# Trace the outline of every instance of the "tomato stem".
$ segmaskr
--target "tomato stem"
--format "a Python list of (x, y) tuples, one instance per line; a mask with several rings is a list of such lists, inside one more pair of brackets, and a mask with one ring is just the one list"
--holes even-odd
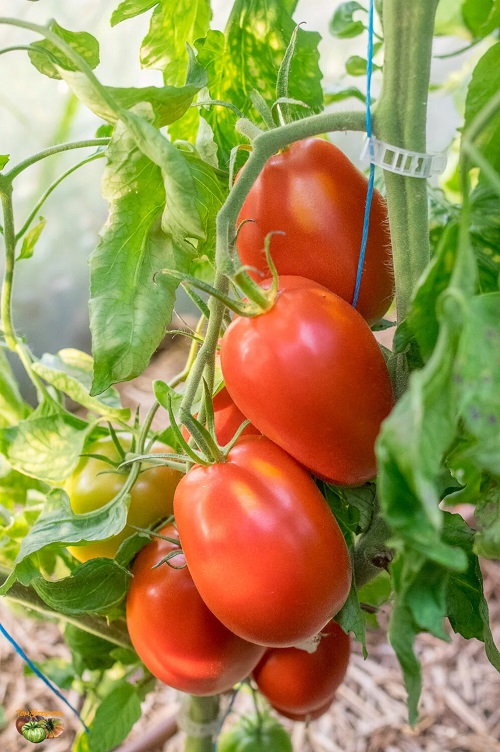
[[(219, 697), (215, 696), (203, 697), (191, 696), (187, 713), (188, 721), (201, 726), (211, 724), (218, 718), (219, 712)], [(213, 734), (210, 729), (210, 733), (206, 736), (191, 735), (188, 733), (185, 744), (184, 752), (213, 752)]]
[[(427, 103), (430, 75), (434, 21), (438, 0), (383, 0), (384, 45), (385, 53), (382, 92), (374, 114), (374, 127), (377, 137), (390, 144), (422, 153), (426, 152)], [(406, 317), (416, 285), (430, 258), (427, 185), (426, 179), (404, 176), (384, 171), (395, 275), (397, 316), (399, 324)], [(407, 375), (405, 364), (401, 363), (398, 369), (396, 390), (399, 395), (406, 387)]]

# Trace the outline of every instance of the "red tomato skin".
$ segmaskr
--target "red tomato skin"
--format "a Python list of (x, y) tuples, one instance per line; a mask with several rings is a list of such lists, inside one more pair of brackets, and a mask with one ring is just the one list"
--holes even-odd
[(321, 630), (321, 638), (314, 653), (309, 653), (304, 650), (293, 647), (281, 649), (274, 648), (267, 651), (253, 672), (253, 676), (259, 690), (279, 712), (304, 717), (303, 719), (330, 704), (337, 689), (343, 680), (348, 666), (350, 655), (350, 639), (336, 622), (332, 621)]
[(262, 435), (241, 438), (228, 454), (227, 461), (206, 467), (194, 466), (181, 481), (174, 497), (174, 512), (186, 559), (199, 592), (210, 610), (231, 630), (246, 640), (267, 646), (289, 646), (315, 635), (345, 603), (351, 585), (351, 565), (346, 545), (338, 524), (310, 475), (284, 451)]
[[(351, 304), (353, 298), (362, 234), (368, 180), (337, 147), (324, 139), (308, 138), (293, 144), (286, 150), (270, 158), (247, 196), (238, 218), (238, 225), (245, 219), (254, 219), (242, 226), (238, 234), (237, 247), (242, 263), (260, 271), (250, 273), (257, 282), (270, 274), (264, 252), (264, 241), (268, 232), (282, 230), (285, 236), (275, 235), (271, 241), (271, 255), (279, 274), (305, 276), (323, 285)], [(381, 318), (388, 309), (393, 297), (393, 278), (392, 255), (386, 204), (379, 192), (375, 190), (372, 199), (368, 237), (357, 309), (370, 324)]]
[(283, 716), (291, 720), (298, 722), (309, 722), (317, 719), (326, 713), (332, 705), (335, 698), (333, 695), (324, 705), (312, 712), (304, 713), (291, 713), (272, 705), (273, 709)]
[[(230, 632), (209, 610), (199, 595), (187, 567), (176, 570), (164, 563), (156, 569), (151, 568), (177, 546), (161, 539), (155, 539), (139, 552), (133, 567), (133, 579), (127, 596), (126, 609), (127, 626), (133, 646), (141, 659), (154, 676), (173, 688), (193, 695), (206, 696), (227, 691), (236, 683), (247, 677), (262, 656), (264, 648), (245, 641)], [(172, 524), (158, 531), (164, 535), (177, 538), (177, 531)], [(180, 566), (185, 560), (182, 554), (171, 560), (175, 566)]]
[(370, 329), (359, 313), (339, 297), (312, 281), (285, 276), (280, 278), (280, 291), (271, 310), (251, 318), (236, 316), (224, 335), (221, 346), (221, 365), (226, 387), (237, 406), (259, 430), (319, 477), (337, 485), (358, 486), (373, 478), (376, 473), (375, 442), (381, 423), (388, 416), (393, 404), (392, 386), (382, 353)]
[[(223, 446), (230, 442), (241, 424), (247, 419), (237, 407), (224, 386), (213, 398), (214, 420), (215, 435), (219, 444)], [(252, 424), (248, 424), (242, 431), (241, 436), (246, 435), (258, 435), (260, 432)], [(190, 434), (186, 427), (182, 426), (182, 433), (185, 439), (189, 440)]]

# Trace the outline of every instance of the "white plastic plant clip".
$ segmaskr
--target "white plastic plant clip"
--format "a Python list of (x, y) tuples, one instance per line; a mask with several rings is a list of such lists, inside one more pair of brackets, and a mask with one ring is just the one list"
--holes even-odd
[(447, 162), (447, 155), (444, 153), (428, 154), (416, 152), (387, 144), (371, 136), (365, 140), (361, 154), (361, 160), (370, 162), (388, 171), (405, 176), (425, 178), (444, 172)]

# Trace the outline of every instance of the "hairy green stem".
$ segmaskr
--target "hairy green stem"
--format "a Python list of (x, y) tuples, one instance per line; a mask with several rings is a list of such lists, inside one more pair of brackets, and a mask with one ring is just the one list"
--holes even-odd
[[(104, 617), (88, 614), (83, 614), (76, 616), (65, 615), (49, 607), (31, 587), (26, 587), (17, 581), (12, 586), (5, 597), (7, 600), (33, 610), (50, 618), (62, 620), (90, 633), (102, 638), (122, 648), (132, 649), (125, 622), (118, 620), (109, 623)], [(0, 587), (8, 578), (11, 572), (0, 565)]]
[[(93, 147), (108, 146), (110, 138), (94, 138), (79, 141), (66, 143), (62, 144), (58, 144), (43, 150), (21, 162), (4, 175), (5, 178), (11, 181), (27, 168), (49, 156), (71, 150), (75, 149)], [(97, 156), (93, 154), (93, 159)]]
[[(383, 7), (384, 31), (384, 72), (382, 92), (376, 108), (374, 121), (378, 138), (389, 144), (422, 153), (426, 152), (427, 103), (430, 74), (434, 21), (438, 0), (384, 0)], [(394, 262), (398, 323), (406, 317), (415, 287), (430, 258), (428, 216), (427, 181), (422, 178), (407, 177), (384, 171)]]
[[(201, 697), (191, 696), (188, 712), (188, 720), (196, 724), (210, 724), (217, 719), (219, 711), (219, 700), (218, 696)], [(213, 734), (209, 734), (205, 736), (192, 736), (188, 733), (185, 744), (184, 752), (213, 752)]]

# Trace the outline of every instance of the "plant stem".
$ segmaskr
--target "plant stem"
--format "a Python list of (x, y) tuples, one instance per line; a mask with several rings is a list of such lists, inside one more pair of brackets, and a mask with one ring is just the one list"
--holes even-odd
[(94, 138), (79, 141), (66, 143), (62, 144), (58, 144), (43, 150), (21, 162), (4, 175), (5, 178), (11, 181), (27, 168), (49, 156), (71, 150), (75, 149), (93, 147), (108, 146), (110, 138)]
[[(196, 724), (211, 724), (218, 718), (219, 710), (219, 696), (199, 697), (191, 696), (188, 712), (188, 720)], [(214, 734), (211, 732), (205, 736), (191, 736), (188, 731), (184, 749), (184, 752), (213, 752), (213, 738)]]
[[(377, 137), (389, 144), (419, 152), (426, 153), (427, 102), (430, 74), (434, 21), (438, 0), (384, 0), (383, 7), (385, 60), (382, 92), (374, 115)], [(428, 217), (427, 181), (422, 178), (407, 177), (384, 171), (394, 262), (398, 324), (406, 317), (415, 287), (430, 258)]]
[[(128, 634), (124, 621), (116, 620), (109, 624), (105, 618), (89, 614), (84, 614), (77, 616), (66, 615), (52, 609), (44, 602), (32, 588), (23, 586), (21, 583), (17, 582), (12, 585), (5, 598), (26, 608), (31, 609), (48, 617), (67, 622), (81, 629), (104, 639), (122, 648), (133, 649)], [(9, 570), (0, 565), (0, 586), (6, 581), (10, 574)]]

